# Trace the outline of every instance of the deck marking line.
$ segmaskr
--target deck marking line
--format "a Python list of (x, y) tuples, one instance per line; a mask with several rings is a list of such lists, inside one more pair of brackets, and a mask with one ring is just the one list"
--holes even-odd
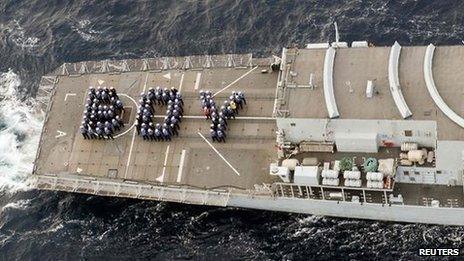
[(130, 91), (135, 85), (139, 80), (140, 79), (136, 79), (127, 89), (127, 91)]
[(146, 90), (148, 77), (149, 75), (149, 73), (147, 73), (146, 76), (143, 88), (143, 92), (147, 91)]
[(84, 108), (88, 97), (87, 93), (84, 93), (83, 98), (82, 106), (83, 104)]
[(171, 73), (166, 73), (168, 74), (164, 74), (163, 77), (170, 80), (171, 78)]
[[(124, 176), (125, 180), (127, 178), (128, 170), (129, 164), (130, 166), (132, 152), (135, 140), (136, 133), (136, 129), (134, 127), (134, 129), (131, 142), (128, 158), (126, 165), (126, 168)], [(137, 109), (137, 103), (133, 98), (126, 94), (118, 94), (125, 96), (130, 99), (136, 104), (135, 106)], [(149, 73), (147, 73), (145, 79), (144, 87), (143, 88), (143, 92), (145, 92), (146, 87)], [(135, 125), (135, 121), (134, 123), (130, 128), (132, 129)], [(120, 135), (127, 133), (125, 132)]]
[(67, 101), (68, 96), (75, 96), (78, 94), (74, 93), (66, 93), (64, 100), (65, 101)]
[(196, 78), (194, 89), (197, 90), (198, 90), (200, 84), (201, 78), (202, 73), (200, 72), (198, 72)]
[(180, 183), (181, 181), (181, 180), (183, 169), (186, 154), (186, 150), (184, 149), (183, 149), (181, 155), (179, 166), (177, 178), (177, 182)]
[(199, 132), (197, 132), (200, 136), (215, 152), (233, 171), (239, 176), (240, 176), (240, 173), (227, 161), (224, 157), (209, 141)]
[(54, 137), (57, 138), (59, 138), (67, 135), (67, 133), (59, 130), (56, 130), (58, 134)]
[(248, 71), (244, 74), (222, 89), (212, 95), (212, 97), (214, 97), (218, 94), (222, 92), (230, 87), (236, 83), (240, 80), (245, 77), (253, 71), (259, 67), (257, 66), (255, 66), (255, 67)]
[(164, 181), (165, 174), (166, 170), (166, 168), (168, 157), (170, 146), (169, 144), (166, 149), (165, 156), (164, 165), (162, 171), (162, 175), (160, 177), (156, 178), (157, 181), (162, 182)]
[[(276, 120), (276, 118), (270, 117), (265, 117), (255, 116), (257, 117), (249, 116), (245, 116), (239, 117), (239, 116), (234, 119), (236, 120)], [(195, 115), (185, 115), (181, 117), (185, 119), (205, 119), (205, 116)], [(154, 118), (163, 118), (166, 116), (164, 115), (154, 115)]]
[(184, 79), (184, 75), (186, 74), (182, 73), (181, 76), (180, 83), (179, 84), (178, 91), (181, 92), (182, 91), (182, 87)]
[(129, 151), (128, 160), (127, 160), (125, 172), (124, 176), (125, 180), (127, 178), (128, 168), (130, 164), (132, 152), (135, 140), (136, 132), (135, 128), (133, 132), (130, 148)]
[(131, 100), (135, 105), (137, 108), (137, 103), (135, 99), (128, 95), (124, 93), (120, 93), (117, 95), (122, 96), (123, 96)]

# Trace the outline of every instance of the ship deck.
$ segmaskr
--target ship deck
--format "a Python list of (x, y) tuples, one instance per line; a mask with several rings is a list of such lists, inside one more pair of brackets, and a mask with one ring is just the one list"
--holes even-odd
[[(231, 200), (248, 199), (259, 198), (269, 200), (286, 197), (341, 201), (357, 201), (387, 206), (390, 195), (403, 195), (405, 205), (431, 206), (432, 200), (439, 200), (442, 207), (451, 208), (463, 207), (462, 186), (449, 186), (433, 184), (421, 184), (393, 183), (393, 189), (369, 189), (364, 182), (361, 188), (317, 185), (309, 186), (282, 182), (275, 176), (269, 175), (269, 164), (278, 161), (276, 146), (277, 117), (308, 119), (328, 119), (328, 112), (323, 84), (326, 49), (289, 49), (282, 67), (286, 69), (280, 74), (268, 70), (273, 58), (253, 58), (249, 55), (230, 55), (157, 58), (115, 61), (86, 62), (62, 65), (52, 76), (43, 76), (37, 100), (48, 107), (34, 168), (35, 186), (40, 189), (60, 190), (92, 194), (221, 206), (227, 206)], [(403, 120), (389, 80), (390, 47), (337, 49), (333, 64), (333, 97), (340, 115), (333, 118), (367, 120)], [(398, 62), (399, 90), (412, 114), (406, 121), (436, 121), (437, 140), (464, 140), (464, 130), (444, 114), (429, 92), (424, 75), (427, 47), (402, 47)], [(144, 141), (136, 132), (133, 123), (140, 93), (156, 86), (176, 87), (184, 96), (184, 116), (180, 126), (180, 135), (169, 142)], [(115, 135), (115, 140), (84, 140), (79, 131), (88, 86), (114, 86), (127, 109), (124, 116), (127, 125)], [(464, 114), (461, 98), (464, 85), (464, 74), (458, 73), (463, 64), (464, 46), (449, 47), (437, 47), (431, 61), (436, 89), (443, 100), (458, 117)], [(210, 121), (202, 116), (198, 95), (200, 89), (210, 90), (218, 95), (214, 98), (219, 105), (234, 90), (245, 91), (248, 103), (235, 120), (228, 120), (227, 143), (212, 143), (209, 134)], [(306, 152), (292, 156), (301, 160), (306, 157), (316, 157), (321, 164), (345, 157), (353, 157), (359, 165), (365, 157), (398, 158), (400, 148), (383, 148), (378, 153)], [(375, 95), (371, 98), (366, 98), (366, 84), (369, 79), (375, 83)], [(155, 122), (161, 122), (165, 112), (161, 106), (155, 106)], [(310, 204), (301, 204), (295, 210), (282, 205), (275, 209), (299, 212)], [(310, 78), (314, 80), (312, 88)]]
[[(372, 120), (376, 119), (399, 120), (403, 119), (394, 101), (390, 88), (388, 76), (389, 59), (391, 47), (372, 47), (368, 48), (341, 48), (336, 50), (333, 68), (333, 88), (335, 101), (340, 115), (339, 119), (363, 119)], [(329, 117), (324, 99), (323, 72), (326, 53), (326, 49), (289, 49), (289, 70), (294, 74), (287, 77), (288, 83), (300, 88), (285, 88), (285, 102), (281, 109), (289, 112), (289, 117), (296, 118), (308, 118), (325, 119)], [(428, 120), (437, 122), (437, 132), (439, 140), (464, 140), (464, 130), (448, 118), (436, 105), (428, 92), (424, 76), (424, 59), (426, 51), (425, 45), (415, 47), (402, 47), (398, 65), (398, 76), (402, 95), (412, 114), (407, 120)], [(439, 93), (446, 104), (459, 115), (464, 115), (464, 108), (462, 100), (462, 91), (464, 87), (464, 76), (461, 72), (464, 65), (464, 46), (440, 46), (434, 51), (432, 66), (434, 82)], [(374, 98), (366, 98), (366, 86), (368, 80), (373, 81), (375, 88)], [(315, 89), (307, 88), (311, 73), (314, 77)], [(302, 104), (311, 104), (311, 110)]]
[[(67, 173), (76, 174), (85, 177), (97, 177), (148, 183), (184, 185), (201, 188), (231, 187), (245, 189), (251, 189), (255, 184), (270, 183), (274, 180), (268, 173), (269, 163), (276, 160), (275, 145), (276, 122), (272, 115), (278, 73), (262, 73), (261, 70), (270, 68), (264, 65), (234, 68), (204, 68), (200, 70), (181, 70), (177, 69), (158, 71), (90, 74), (59, 76), (54, 93), (51, 99), (52, 104), (45, 123), (34, 173), (62, 175)], [(182, 92), (185, 104), (183, 121), (180, 125), (179, 137), (173, 137), (172, 142), (149, 142), (136, 135), (135, 129), (132, 125), (135, 117), (136, 103), (141, 92), (155, 86), (168, 87), (174, 86)], [(124, 129), (115, 135), (115, 140), (84, 140), (78, 130), (80, 123), (88, 86), (114, 86), (129, 112), (128, 121)], [(209, 121), (202, 116), (198, 98), (198, 90), (203, 89), (211, 90), (215, 93), (231, 85), (215, 97), (217, 103), (222, 102), (234, 90), (245, 91), (248, 103), (235, 120), (229, 120), (227, 143), (207, 143), (202, 135), (209, 141)], [(156, 120), (160, 122), (166, 109), (156, 106), (155, 110)]]

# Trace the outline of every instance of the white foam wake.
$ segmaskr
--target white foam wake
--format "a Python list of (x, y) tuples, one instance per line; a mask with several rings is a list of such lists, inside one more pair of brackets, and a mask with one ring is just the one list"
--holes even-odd
[(27, 200), (19, 200), (15, 202), (11, 202), (5, 205), (1, 208), (0, 213), (9, 209), (14, 209), (23, 210), (27, 208), (30, 205), (31, 201), (30, 199), (25, 199)]
[(0, 74), (0, 191), (4, 191), (13, 192), (27, 189), (26, 179), (32, 171), (34, 161), (44, 117), (42, 112), (37, 111), (34, 100), (21, 101), (17, 96), (18, 90), (21, 84), (20, 77), (11, 70)]

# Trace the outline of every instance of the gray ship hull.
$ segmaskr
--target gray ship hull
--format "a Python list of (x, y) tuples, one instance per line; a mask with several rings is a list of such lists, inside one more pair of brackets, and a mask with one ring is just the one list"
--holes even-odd
[(359, 203), (338, 201), (303, 199), (269, 198), (249, 198), (245, 196), (231, 196), (228, 206), (277, 211), (311, 214), (325, 216), (375, 220), (412, 223), (421, 223), (445, 225), (464, 225), (464, 209), (460, 208), (447, 208), (404, 205), (387, 205), (371, 203)]
[(115, 197), (137, 198), (147, 200), (153, 200), (191, 204), (224, 207), (233, 207), (297, 213), (336, 217), (412, 223), (421, 223), (445, 225), (464, 225), (464, 208), (458, 208), (385, 204), (350, 202), (342, 201), (289, 198), (274, 196), (239, 193), (231, 193), (230, 191), (208, 190), (167, 186), (158, 186), (105, 179), (85, 179), (70, 175), (51, 176), (41, 175), (32, 178), (33, 186), (45, 190), (54, 190), (97, 195)]

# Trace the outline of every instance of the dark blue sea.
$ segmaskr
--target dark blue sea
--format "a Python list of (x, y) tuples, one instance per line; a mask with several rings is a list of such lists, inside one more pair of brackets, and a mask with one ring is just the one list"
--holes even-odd
[(199, 54), (252, 53), (256, 56), (279, 54), (283, 46), (302, 46), (309, 42), (334, 41), (333, 21), (338, 23), (341, 39), (345, 41), (367, 40), (379, 46), (392, 45), (396, 39), (403, 45), (460, 45), (464, 39), (464, 1), (439, 0), (397, 0), (376, 1), (354, 0), (313, 1), (215, 0), (156, 1), (140, 0), (0, 0), (0, 260), (208, 260), (418, 260), (418, 248), (458, 248), (464, 253), (464, 228), (354, 220), (251, 210), (184, 205), (178, 204), (29, 190), (26, 181), (31, 171), (43, 116), (33, 105), (40, 77), (65, 62), (92, 60)]

